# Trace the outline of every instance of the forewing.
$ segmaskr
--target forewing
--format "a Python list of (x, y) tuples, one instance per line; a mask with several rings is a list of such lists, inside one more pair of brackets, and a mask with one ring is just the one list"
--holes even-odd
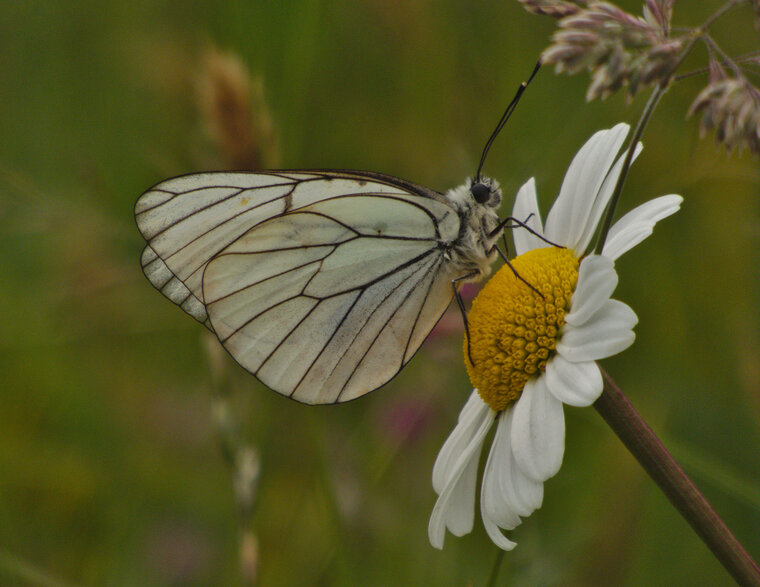
[(343, 402), (363, 395), (389, 381), (412, 356), (446, 308), (452, 296), (451, 276), (442, 244), (456, 239), (460, 222), (453, 208), (444, 202), (412, 194), (333, 197), (256, 225), (214, 257), (204, 269), (202, 294), (213, 330), (235, 359), (270, 388), (308, 404)]
[[(349, 194), (393, 194), (425, 200), (422, 195), (412, 195), (409, 189), (425, 192), (424, 188), (385, 176), (352, 172), (309, 172), (205, 173), (184, 176), (164, 181), (142, 195), (136, 203), (135, 212), (138, 228), (147, 242), (141, 261), (144, 272), (154, 287), (197, 320), (209, 326), (208, 318), (202, 294), (202, 277), (205, 267), (212, 258), (253, 227), (265, 221), (333, 196)], [(438, 196), (429, 191), (430, 199)]]

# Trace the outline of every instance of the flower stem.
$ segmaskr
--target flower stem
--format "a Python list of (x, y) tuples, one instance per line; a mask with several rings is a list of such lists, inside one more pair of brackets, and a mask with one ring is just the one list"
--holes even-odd
[(59, 580), (33, 564), (9, 552), (0, 547), (0, 575), (13, 584), (21, 584), (33, 587), (67, 587), (68, 583)]
[[(737, 65), (748, 62), (757, 62), (760, 57), (760, 50), (756, 50), (734, 58), (732, 59), (724, 58), (716, 63), (723, 67)], [(709, 65), (701, 68), (681, 74), (672, 76), (673, 83), (676, 83), (685, 79), (699, 75), (703, 75), (710, 72)]]
[(255, 446), (247, 443), (241, 430), (241, 422), (232, 401), (232, 388), (227, 359), (215, 336), (207, 332), (204, 336), (204, 343), (209, 365), (213, 401), (212, 408), (212, 417), (223, 459), (231, 469), (238, 526), (239, 548), (239, 564), (241, 583), (247, 585), (255, 583), (258, 563), (258, 550), (256, 537), (253, 530), (253, 518), (257, 494), (260, 464), (258, 451)]
[(666, 85), (658, 85), (651, 95), (640, 117), (634, 132), (628, 149), (615, 187), (605, 214), (604, 222), (600, 231), (595, 250), (597, 254), (601, 254), (605, 242), (614, 216), (616, 206), (622, 192), (622, 189), (629, 170), (636, 147), (650, 118), (660, 99), (666, 90)]
[(503, 560), (506, 551), (499, 548), (487, 583), (487, 587), (495, 587), (499, 572), (501, 564)]
[(729, 0), (705, 21), (699, 29), (700, 31), (704, 32), (715, 22), (727, 12), (737, 6), (741, 4), (746, 3), (746, 0)]
[(760, 568), (743, 547), (692, 482), (687, 476), (608, 374), (601, 368), (604, 379), (604, 391), (594, 406), (599, 413), (679, 512), (688, 522), (718, 560), (740, 585), (760, 586)]

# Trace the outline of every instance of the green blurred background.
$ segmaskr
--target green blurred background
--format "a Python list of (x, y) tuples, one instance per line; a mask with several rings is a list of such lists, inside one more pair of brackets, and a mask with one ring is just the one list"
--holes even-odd
[[(524, 13), (515, 1), (350, 0), (66, 2), (1, 2), (0, 8), (0, 585), (232, 585), (241, 583), (241, 523), (230, 468), (223, 457), (211, 407), (214, 390), (202, 327), (153, 290), (139, 269), (142, 242), (131, 215), (135, 200), (147, 187), (168, 176), (224, 166), (224, 155), (209, 132), (197, 91), (213, 46), (236, 56), (262, 87), (277, 145), (266, 152), (283, 167), (336, 167), (378, 170), (444, 190), (472, 174), (484, 142), (518, 84), (527, 77), (554, 27), (553, 21)], [(666, 96), (651, 122), (624, 194), (623, 210), (666, 192), (684, 194), (683, 211), (659, 225), (654, 236), (618, 262), (621, 281), (615, 296), (631, 305), (641, 318), (634, 347), (604, 364), (752, 554), (760, 557), (760, 363), (759, 310), (760, 164), (747, 154), (727, 156), (683, 114), (704, 80), (697, 76), (678, 85)], [(261, 459), (258, 499), (248, 526), (258, 544), (243, 549), (258, 560), (257, 579), (261, 585), (483, 585), (497, 553), (480, 526), (462, 540), (449, 536), (441, 553), (427, 541), (427, 520), (435, 499), (430, 483), (432, 464), (470, 390), (461, 359), (461, 322), (455, 312), (435, 332), (409, 366), (383, 390), (345, 406), (307, 408), (268, 391), (228, 360), (230, 409)], [(730, 585), (728, 576), (593, 410), (568, 408), (566, 458), (561, 472), (546, 484), (544, 506), (512, 534), (520, 545), (504, 559), (499, 585)], [(584, 103), (587, 76), (559, 77), (544, 69), (492, 150), (485, 172), (502, 180), (508, 203), (520, 184), (534, 174), (545, 211), (573, 154), (594, 130), (637, 118), (645, 98)], [(715, 32), (733, 55), (758, 48), (751, 19), (734, 16)], [(719, 2), (677, 2), (676, 22), (697, 25)], [(623, 5), (638, 14), (638, 1)]]

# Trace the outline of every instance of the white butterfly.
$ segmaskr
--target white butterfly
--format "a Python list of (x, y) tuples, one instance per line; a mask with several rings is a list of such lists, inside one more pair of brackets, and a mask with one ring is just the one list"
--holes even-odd
[(503, 199), (497, 182), (482, 177), (443, 194), (398, 178), (377, 173), (348, 171), (271, 171), (244, 173), (202, 173), (165, 180), (142, 195), (134, 207), (138, 228), (147, 242), (142, 258), (143, 272), (159, 291), (214, 333), (237, 362), (273, 390), (307, 404), (341, 403), (361, 396), (388, 382), (411, 358), (450, 303), (459, 282), (478, 280), (488, 274), (496, 254), (495, 243), (504, 230), (495, 211)]

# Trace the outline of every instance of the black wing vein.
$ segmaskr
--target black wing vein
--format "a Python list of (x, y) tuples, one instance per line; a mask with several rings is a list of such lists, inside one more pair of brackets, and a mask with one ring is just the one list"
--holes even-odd
[[(320, 358), (328, 346), (342, 326), (350, 313), (372, 284), (369, 284), (362, 288), (360, 295), (356, 298), (347, 312), (333, 330), (332, 334), (325, 342), (320, 350), (295, 386), (291, 395), (295, 393), (300, 385)], [(416, 275), (412, 273), (392, 288), (380, 301), (376, 303), (372, 311), (368, 314), (366, 314), (362, 326), (366, 325), (379, 309), (385, 301), (389, 299), (394, 293), (408, 281)], [(361, 331), (362, 327), (355, 327), (355, 332), (349, 347), (355, 342)], [(347, 385), (356, 369), (355, 367), (351, 374), (346, 380), (344, 387)], [(328, 376), (333, 374), (339, 363), (335, 363)], [(370, 345), (371, 346), (385, 327), (384, 325), (375, 337)], [(398, 310), (398, 306), (392, 314), (391, 318), (395, 315)], [(403, 304), (407, 298), (403, 298), (399, 306)], [(418, 260), (419, 262), (425, 257), (421, 256)], [(363, 358), (369, 350), (369, 347), (362, 357)]]
[[(370, 343), (360, 359), (356, 364), (345, 381), (338, 396), (338, 401), (353, 377), (360, 367), (367, 356), (397, 313), (406, 303), (413, 292), (411, 290), (401, 300), (389, 317), (385, 324), (373, 337)], [(417, 285), (429, 276), (431, 272), (437, 271), (440, 266), (440, 261), (431, 265), (420, 278), (416, 281), (415, 286)], [(406, 348), (401, 355), (401, 363), (398, 368), (397, 372), (403, 367)], [(394, 291), (404, 283), (402, 281), (394, 290)], [(407, 279), (408, 280), (416, 274), (411, 274)], [(410, 330), (410, 338), (414, 329)], [(424, 305), (424, 297), (421, 305)], [(380, 304), (377, 305), (376, 311)]]

